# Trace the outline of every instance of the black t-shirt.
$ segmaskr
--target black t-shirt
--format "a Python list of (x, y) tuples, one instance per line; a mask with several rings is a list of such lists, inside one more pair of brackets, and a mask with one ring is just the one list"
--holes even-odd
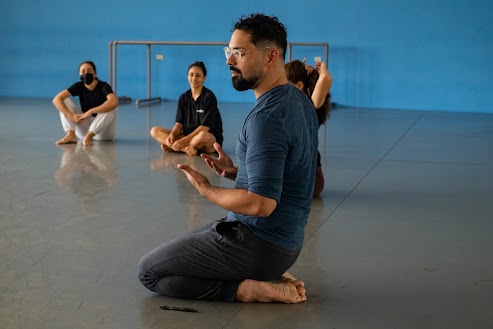
[(206, 126), (210, 128), (209, 132), (215, 136), (217, 143), (222, 145), (223, 139), (222, 119), (217, 104), (217, 100), (213, 92), (205, 87), (204, 86), (201, 93), (195, 102), (193, 99), (191, 89), (181, 95), (179, 99), (175, 121), (183, 125), (183, 134), (187, 135), (194, 131), (198, 126)]
[(99, 81), (94, 90), (90, 90), (85, 87), (84, 83), (80, 81), (75, 83), (67, 89), (72, 96), (79, 96), (80, 105), (83, 112), (87, 112), (89, 110), (102, 104), (107, 100), (106, 95), (113, 93), (111, 86), (105, 82)]

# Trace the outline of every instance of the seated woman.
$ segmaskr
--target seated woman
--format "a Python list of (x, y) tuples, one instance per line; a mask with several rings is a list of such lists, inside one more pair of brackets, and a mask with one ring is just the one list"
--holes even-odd
[[(91, 61), (84, 61), (79, 67), (80, 82), (75, 83), (67, 89), (61, 91), (53, 98), (53, 103), (60, 112), (60, 117), (66, 136), (55, 143), (58, 144), (77, 143), (77, 137), (83, 140), (83, 145), (91, 145), (93, 140), (114, 140), (115, 136), (115, 121), (118, 103), (118, 99), (109, 84), (98, 79), (95, 64)], [(80, 102), (81, 108), (79, 108), (69, 96), (78, 96)]]
[[(330, 89), (332, 82), (332, 77), (323, 62), (317, 62), (314, 68), (305, 64), (305, 61), (294, 60), (285, 65), (286, 74), (289, 82), (303, 92), (311, 101), (315, 109), (320, 127), (329, 117), (331, 108)], [(316, 175), (315, 180), (314, 197), (318, 196), (323, 191), (324, 185), (324, 178), (322, 170), (320, 153), (318, 151)]]
[(215, 152), (214, 143), (222, 144), (223, 140), (222, 131), (222, 121), (220, 113), (218, 109), (216, 97), (212, 91), (203, 86), (206, 76), (206, 69), (203, 62), (197, 61), (189, 66), (188, 71), (188, 80), (190, 85), (190, 89), (181, 95), (179, 99), (174, 127), (170, 130), (162, 127), (156, 126), (151, 129), (150, 134), (157, 142), (161, 144), (161, 148), (165, 152), (173, 151), (186, 153), (191, 156), (195, 155), (199, 152), (206, 153), (211, 153)]

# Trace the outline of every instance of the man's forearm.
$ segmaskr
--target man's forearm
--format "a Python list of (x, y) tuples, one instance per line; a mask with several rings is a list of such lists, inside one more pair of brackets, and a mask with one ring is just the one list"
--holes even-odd
[(200, 194), (210, 201), (227, 210), (239, 213), (245, 215), (264, 217), (268, 217), (273, 212), (277, 205), (277, 202), (273, 199), (268, 198), (251, 192), (245, 189), (240, 189), (232, 188), (232, 189), (217, 187), (211, 185), (199, 187)]

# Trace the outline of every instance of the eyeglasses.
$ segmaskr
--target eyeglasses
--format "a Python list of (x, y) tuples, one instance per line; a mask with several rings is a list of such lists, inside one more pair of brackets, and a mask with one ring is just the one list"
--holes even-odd
[[(233, 55), (236, 62), (240, 61), (243, 56), (250, 51), (241, 51), (238, 49), (231, 49), (228, 47), (224, 47), (223, 49), (227, 60), (229, 59), (231, 55)], [(257, 48), (260, 49), (273, 49), (270, 47), (265, 47), (263, 48)]]
[(225, 47), (223, 48), (225, 56), (227, 60), (229, 59), (231, 55), (233, 55), (236, 62), (240, 61), (243, 55), (247, 53), (247, 51), (241, 51), (237, 49), (230, 49), (229, 47)]

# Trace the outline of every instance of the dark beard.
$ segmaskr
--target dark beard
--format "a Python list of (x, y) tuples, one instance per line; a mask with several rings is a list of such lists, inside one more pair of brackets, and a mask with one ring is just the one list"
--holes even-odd
[(240, 75), (233, 77), (232, 78), (232, 83), (234, 88), (239, 91), (243, 91), (251, 89), (253, 89), (258, 86), (262, 77), (258, 74), (253, 77), (249, 78), (250, 79), (243, 78), (242, 72), (238, 69), (232, 66), (230, 66), (230, 70), (239, 73)]
[(261, 76), (256, 76), (249, 79), (242, 78), (241, 76), (237, 76), (232, 78), (232, 83), (234, 88), (239, 91), (243, 91), (251, 89), (253, 89), (259, 84)]

